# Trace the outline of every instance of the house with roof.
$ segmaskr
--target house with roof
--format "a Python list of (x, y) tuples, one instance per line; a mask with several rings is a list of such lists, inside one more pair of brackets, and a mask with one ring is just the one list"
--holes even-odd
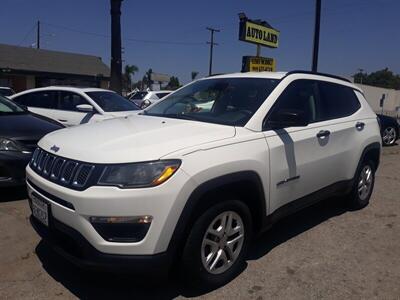
[(0, 86), (7, 86), (12, 88), (17, 92), (32, 88), (56, 85), (95, 87), (108, 88), (110, 77), (110, 68), (102, 61), (101, 57), (96, 56), (56, 51), (23, 47), (10, 45), (0, 44)]

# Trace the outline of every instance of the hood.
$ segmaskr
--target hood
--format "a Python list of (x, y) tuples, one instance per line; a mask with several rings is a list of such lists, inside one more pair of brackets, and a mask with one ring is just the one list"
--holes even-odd
[(194, 146), (233, 137), (235, 133), (235, 127), (193, 121), (138, 115), (133, 115), (128, 117), (111, 119), (96, 123), (67, 128), (48, 135), (39, 142), (39, 146), (50, 153), (50, 148), (55, 145), (61, 149), (56, 154), (67, 158), (94, 163), (120, 163), (156, 160), (170, 153)]
[(20, 114), (0, 115), (0, 137), (10, 138), (16, 140), (24, 140), (37, 141), (41, 138), (48, 133), (59, 129), (64, 127), (62, 125), (58, 125), (54, 122), (51, 122), (39, 117), (33, 115), (29, 113), (24, 114)]

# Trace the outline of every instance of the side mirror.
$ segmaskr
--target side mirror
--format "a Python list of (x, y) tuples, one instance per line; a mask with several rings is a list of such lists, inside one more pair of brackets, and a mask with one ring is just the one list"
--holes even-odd
[(305, 112), (301, 110), (280, 110), (275, 113), (275, 111), (267, 121), (267, 124), (269, 128), (274, 129), (280, 129), (290, 127), (303, 127), (308, 125), (309, 124), (308, 119), (306, 116)]
[(81, 105), (77, 105), (76, 107), (79, 112), (93, 112), (94, 110), (93, 106), (88, 104), (79, 104)]

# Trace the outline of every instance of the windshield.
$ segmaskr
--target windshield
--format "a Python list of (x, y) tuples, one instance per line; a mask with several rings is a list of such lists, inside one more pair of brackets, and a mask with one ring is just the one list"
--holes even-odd
[(100, 91), (94, 92), (87, 92), (86, 94), (98, 104), (104, 112), (110, 112), (131, 111), (140, 110), (135, 104), (124, 98), (116, 93), (112, 92)]
[(276, 79), (252, 78), (220, 78), (201, 80), (190, 84), (165, 98), (145, 111), (144, 114), (148, 115), (187, 119), (220, 124), (238, 126), (244, 126), (261, 105), (280, 81)]
[(26, 113), (26, 111), (22, 108), (17, 105), (10, 100), (2, 96), (0, 96), (0, 114), (17, 114)]
[(140, 100), (144, 98), (147, 94), (149, 92), (138, 92), (134, 94), (128, 99), (133, 100)]

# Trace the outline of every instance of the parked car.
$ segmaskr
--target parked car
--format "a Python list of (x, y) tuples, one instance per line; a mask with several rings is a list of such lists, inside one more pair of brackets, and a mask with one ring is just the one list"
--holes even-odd
[(40, 116), (36, 116), (2, 96), (0, 96), (0, 187), (13, 186), (25, 184), (25, 169), (31, 159), (33, 151), (36, 149), (38, 140), (48, 133), (64, 127), (60, 124), (58, 124), (54, 121), (50, 121)]
[[(232, 279), (242, 268), (251, 237), (269, 227), (280, 218), (322, 199), (339, 195), (345, 197), (352, 207), (361, 208), (368, 204), (374, 185), (375, 172), (379, 164), (381, 141), (377, 117), (368, 104), (359, 88), (346, 80), (337, 77), (307, 72), (296, 71), (288, 73), (240, 73), (216, 76), (195, 81), (136, 115), (59, 131), (48, 135), (40, 141), (31, 163), (27, 168), (27, 181), (33, 214), (31, 218), (32, 225), (41, 236), (61, 254), (83, 267), (124, 269), (131, 268), (137, 271), (158, 273), (177, 267), (188, 282), (203, 285), (218, 286)], [(214, 104), (199, 111), (197, 104), (209, 102), (212, 96)]]
[(95, 88), (59, 87), (47, 87), (28, 90), (11, 96), (11, 99), (17, 103), (26, 106), (31, 112), (51, 118), (67, 126), (72, 126), (92, 122), (96, 122), (111, 118), (125, 116), (139, 111), (140, 110), (136, 105), (114, 92), (107, 90)]
[(14, 90), (12, 88), (8, 87), (0, 87), (0, 96), (9, 97), (15, 94)]
[(172, 91), (164, 90), (160, 91), (140, 91), (133, 94), (129, 97), (129, 100), (133, 101), (136, 105), (143, 109), (165, 97), (171, 93), (172, 93)]
[(383, 145), (387, 146), (391, 146), (395, 144), (395, 142), (399, 139), (400, 135), (400, 126), (399, 121), (395, 118), (388, 116), (383, 115), (381, 114), (377, 114), (378, 117), (380, 122), (382, 141)]

